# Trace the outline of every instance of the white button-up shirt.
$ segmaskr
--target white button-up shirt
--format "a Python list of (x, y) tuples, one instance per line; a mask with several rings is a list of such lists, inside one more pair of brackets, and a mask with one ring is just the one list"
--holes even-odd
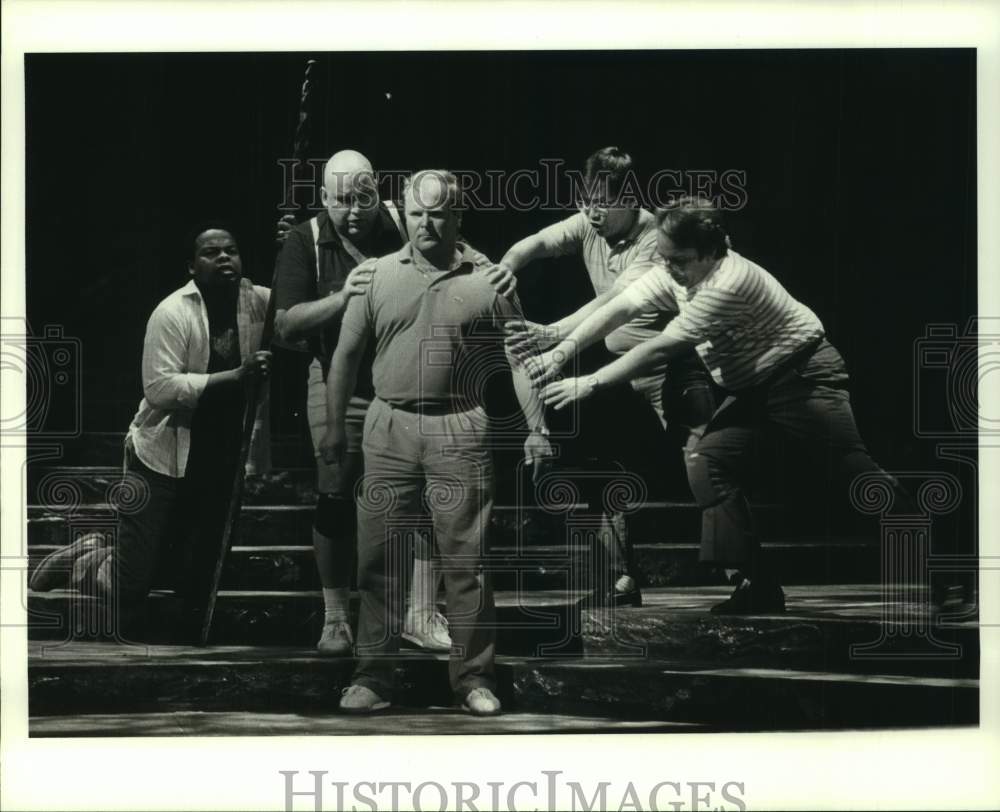
[[(169, 295), (156, 307), (147, 324), (142, 357), (142, 376), (144, 397), (130, 426), (126, 442), (131, 444), (139, 460), (153, 471), (175, 478), (184, 477), (190, 446), (190, 433), (193, 414), (207, 383), (210, 343), (207, 309), (199, 290), (192, 279), (183, 287)], [(240, 281), (237, 310), (237, 324), (241, 357), (244, 361), (259, 347), (270, 290), (253, 284), (245, 278)], [(254, 430), (248, 471), (267, 469), (268, 444), (267, 430), (267, 408), (260, 408)], [(233, 420), (243, 420), (241, 414)]]

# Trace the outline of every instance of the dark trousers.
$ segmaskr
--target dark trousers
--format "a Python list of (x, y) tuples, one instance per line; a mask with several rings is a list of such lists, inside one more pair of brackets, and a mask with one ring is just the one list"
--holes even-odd
[(112, 546), (82, 558), (73, 575), (74, 586), (115, 601), (120, 608), (128, 610), (141, 603), (153, 586), (169, 586), (190, 603), (204, 600), (210, 584), (232, 486), (232, 465), (213, 465), (210, 471), (198, 470), (189, 465), (186, 478), (173, 478), (151, 470), (140, 461), (131, 448), (126, 447), (122, 489), (123, 497), (118, 506), (117, 536)]
[(753, 567), (758, 560), (759, 543), (754, 533), (745, 488), (752, 474), (749, 450), (758, 432), (772, 427), (808, 444), (820, 453), (846, 489), (856, 475), (869, 472), (882, 473), (902, 504), (911, 501), (895, 480), (883, 471), (871, 457), (856, 427), (847, 389), (848, 376), (842, 357), (833, 346), (824, 340), (780, 370), (771, 381), (751, 391), (727, 396), (712, 416), (700, 439), (694, 439), (688, 448), (685, 459), (690, 487), (702, 511), (701, 560), (731, 567)]
[(131, 448), (127, 446), (121, 492), (123, 497), (118, 506), (117, 534), (112, 546), (89, 554), (78, 562), (73, 574), (73, 584), (82, 590), (96, 594), (109, 600), (113, 599), (122, 607), (133, 606), (145, 598), (152, 584), (165, 550), (181, 531), (177, 507), (183, 491), (183, 480), (152, 471), (139, 460)]
[(682, 449), (691, 446), (693, 434), (698, 439), (712, 417), (717, 405), (716, 387), (697, 353), (693, 349), (672, 360), (669, 364), (665, 379), (662, 399), (664, 406), (668, 434)]
[(365, 466), (362, 495), (358, 503), (358, 584), (361, 600), (354, 681), (389, 699), (392, 693), (393, 657), (399, 649), (403, 602), (403, 574), (408, 567), (407, 546), (431, 524), (445, 586), (449, 627), (453, 643), (449, 671), (451, 687), (459, 698), (478, 687), (494, 688), (495, 609), (488, 577), (480, 568), (493, 504), (494, 474), (487, 442), (488, 418), (482, 409), (448, 415), (420, 415), (396, 409), (375, 398), (365, 419), (363, 447)]
[[(693, 349), (670, 361), (658, 392), (649, 386), (650, 379), (643, 379), (639, 391), (658, 418), (658, 423), (650, 419), (648, 429), (641, 432), (643, 448), (646, 452), (661, 438), (652, 439), (651, 435), (665, 430), (668, 445), (683, 451), (697, 441), (713, 414), (716, 404), (716, 388), (698, 354)], [(622, 573), (635, 574), (633, 549), (628, 537), (626, 515), (608, 505), (608, 486), (615, 482), (615, 472), (625, 470), (620, 459), (621, 446), (618, 433), (597, 431), (593, 443), (597, 475), (584, 474), (581, 484), (581, 495), (590, 507), (588, 512), (597, 531), (598, 543), (592, 547), (592, 567), (595, 589), (602, 592), (610, 589)], [(620, 403), (626, 398), (636, 398), (628, 386), (616, 387), (615, 400)]]

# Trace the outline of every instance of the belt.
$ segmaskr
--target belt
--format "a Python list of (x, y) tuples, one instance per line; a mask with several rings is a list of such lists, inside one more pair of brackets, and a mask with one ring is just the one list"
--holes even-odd
[(463, 413), (469, 411), (469, 408), (457, 408), (452, 404), (435, 404), (413, 405), (401, 406), (386, 402), (386, 405), (392, 410), (420, 416), (444, 416)]
[(780, 363), (765, 380), (755, 388), (765, 388), (775, 383), (789, 373), (802, 362), (810, 357), (826, 340), (825, 334), (821, 334), (794, 352)]

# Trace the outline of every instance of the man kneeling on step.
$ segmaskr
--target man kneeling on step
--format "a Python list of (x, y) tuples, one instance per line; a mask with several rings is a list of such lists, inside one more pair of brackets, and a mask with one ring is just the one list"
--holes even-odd
[[(143, 397), (125, 441), (124, 484), (137, 498), (119, 508), (116, 539), (94, 532), (47, 556), (32, 574), (28, 586), (36, 592), (70, 587), (101, 598), (124, 620), (143, 603), (156, 575), (157, 565), (167, 557), (177, 577), (177, 589), (197, 608), (203, 601), (209, 587), (239, 459), (248, 385), (268, 375), (271, 353), (258, 350), (270, 291), (243, 278), (239, 249), (230, 231), (209, 227), (194, 238), (188, 283), (162, 300), (148, 320), (142, 355)], [(265, 414), (255, 424), (248, 471), (267, 453)]]

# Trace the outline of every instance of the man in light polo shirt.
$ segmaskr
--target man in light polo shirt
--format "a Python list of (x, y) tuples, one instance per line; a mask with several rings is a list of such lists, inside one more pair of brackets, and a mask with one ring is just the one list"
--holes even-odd
[[(283, 246), (277, 262), (275, 289), (277, 333), (288, 342), (307, 338), (313, 357), (309, 372), (307, 410), (316, 459), (318, 499), (313, 528), (313, 544), (324, 600), (324, 626), (316, 649), (325, 656), (350, 656), (354, 640), (348, 621), (349, 588), (356, 547), (355, 489), (363, 473), (361, 437), (364, 418), (373, 394), (370, 374), (371, 354), (365, 361), (347, 411), (348, 448), (340, 462), (327, 465), (317, 450), (326, 427), (326, 378), (342, 318), (351, 298), (364, 292), (370, 280), (375, 258), (397, 251), (407, 240), (405, 228), (393, 202), (380, 200), (373, 168), (365, 155), (349, 149), (335, 153), (325, 164), (321, 196), (326, 211), (293, 228), (286, 220), (279, 221), (278, 234)], [(449, 651), (451, 644), (446, 621), (436, 608), (437, 577), (432, 569), (426, 542), (418, 536), (414, 540), (414, 559), (409, 608), (405, 617), (404, 639), (428, 650)]]
[[(653, 214), (639, 207), (638, 202), (623, 199), (629, 177), (634, 177), (631, 155), (614, 146), (600, 149), (587, 158), (584, 171), (585, 193), (578, 213), (515, 243), (498, 264), (516, 273), (535, 260), (567, 255), (580, 256), (597, 296), (581, 308), (553, 324), (541, 325), (530, 322), (511, 323), (509, 344), (513, 352), (526, 358), (563, 340), (588, 317), (659, 262), (656, 253), (656, 231)], [(716, 404), (709, 378), (693, 350), (671, 359), (669, 373), (665, 361), (626, 382), (646, 399), (663, 427), (669, 426), (681, 445), (708, 421)], [(599, 586), (591, 601), (598, 604), (641, 606), (641, 594), (629, 569), (631, 558), (623, 513), (602, 513), (602, 537), (613, 583)], [(631, 318), (605, 337), (606, 347), (618, 356), (660, 333), (674, 314), (652, 307), (634, 313)], [(597, 454), (609, 458), (615, 451), (603, 449)], [(588, 501), (601, 501), (597, 494), (588, 494)], [(593, 433), (591, 443), (599, 442), (599, 433)]]
[[(365, 474), (358, 506), (360, 615), (355, 674), (339, 705), (347, 713), (369, 713), (389, 706), (392, 694), (393, 655), (399, 647), (399, 544), (429, 510), (442, 563), (452, 641), (450, 684), (457, 700), (473, 715), (493, 715), (501, 709), (494, 692), (494, 603), (487, 575), (479, 568), (492, 508), (494, 476), (487, 440), (488, 420), (482, 404), (482, 383), (503, 355), (502, 323), (516, 316), (515, 306), (491, 287), (487, 274), (492, 264), (457, 240), (461, 214), (460, 188), (451, 174), (428, 169), (413, 176), (405, 189), (405, 216), (411, 241), (398, 252), (378, 260), (368, 291), (352, 299), (345, 314), (328, 381), (329, 408), (328, 429), (320, 447), (325, 459), (338, 460), (347, 448), (345, 418), (348, 401), (367, 347), (374, 346), (373, 377), (375, 396), (366, 416), (363, 443)], [(524, 453), (536, 470), (550, 454), (540, 401), (523, 372), (514, 365), (514, 387), (530, 429)]]
[(703, 512), (701, 560), (725, 566), (737, 588), (731, 597), (711, 611), (732, 614), (784, 611), (784, 593), (761, 559), (744, 490), (748, 452), (755, 433), (769, 424), (798, 439), (811, 442), (831, 455), (847, 483), (860, 473), (879, 472), (896, 492), (900, 504), (909, 504), (909, 496), (871, 458), (856, 427), (847, 390), (848, 374), (840, 354), (825, 340), (823, 325), (810, 309), (793, 299), (778, 281), (765, 270), (731, 249), (720, 212), (702, 198), (685, 198), (656, 213), (658, 252), (667, 266), (655, 268), (585, 320), (571, 335), (539, 360), (535, 383), (552, 380), (567, 358), (651, 306), (680, 313), (661, 334), (641, 344), (591, 376), (553, 381), (543, 388), (543, 400), (557, 409), (592, 395), (596, 390), (631, 378), (693, 348), (727, 395), (700, 437), (686, 452), (689, 483)]

